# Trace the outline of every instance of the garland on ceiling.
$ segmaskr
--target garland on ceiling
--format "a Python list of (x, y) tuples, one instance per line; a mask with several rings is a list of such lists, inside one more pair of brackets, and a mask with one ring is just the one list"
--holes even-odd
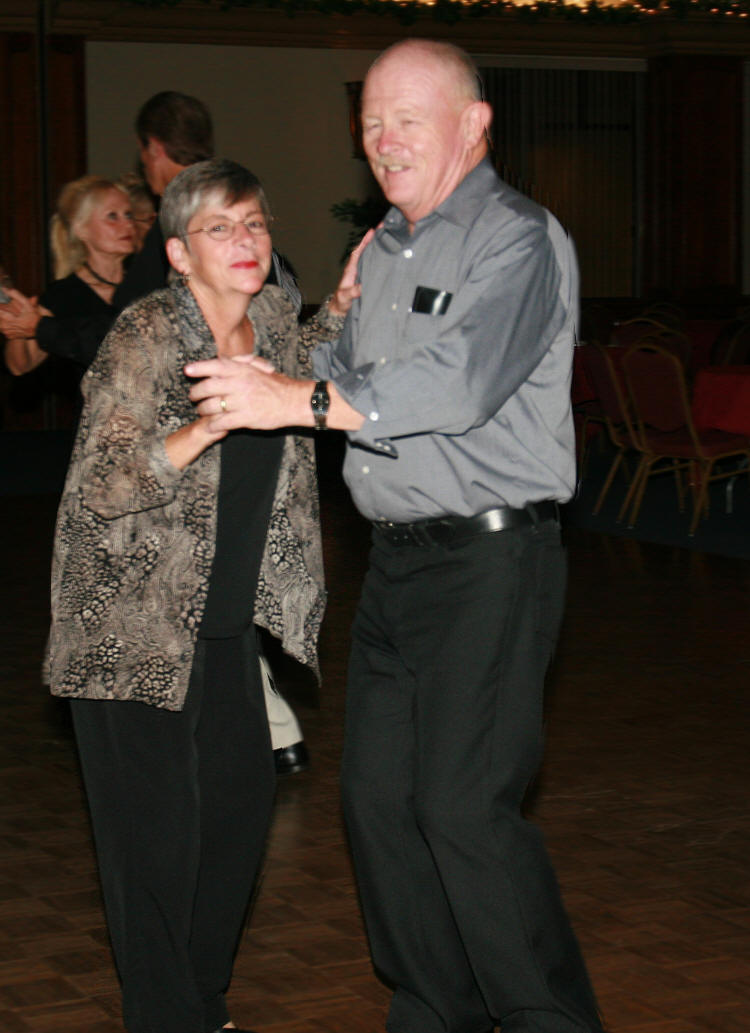
[[(311, 12), (351, 15), (360, 12), (392, 17), (404, 24), (413, 24), (419, 15), (428, 14), (436, 21), (450, 23), (479, 18), (487, 15), (510, 17), (529, 22), (551, 19), (571, 21), (581, 24), (623, 24), (656, 19), (683, 19), (698, 15), (704, 20), (736, 21), (750, 18), (750, 0), (627, 0), (614, 4), (601, 4), (593, 0), (581, 3), (566, 3), (562, 0), (532, 0), (522, 3), (514, 3), (509, 0), (390, 0), (221, 0), (219, 8), (223, 10), (255, 7), (280, 10), (292, 18), (296, 13)], [(149, 8), (178, 6), (183, 0), (127, 0), (131, 4)], [(202, 0), (208, 5), (214, 0)]]

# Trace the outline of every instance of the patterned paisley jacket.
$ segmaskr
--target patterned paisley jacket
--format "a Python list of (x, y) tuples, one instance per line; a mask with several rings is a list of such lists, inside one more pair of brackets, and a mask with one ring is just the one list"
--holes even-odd
[[(165, 437), (196, 417), (183, 367), (186, 362), (216, 355), (213, 337), (189, 289), (176, 285), (152, 294), (123, 311), (82, 382), (84, 406), (57, 519), (52, 578), (52, 619), (47, 662), (51, 692), (59, 696), (140, 701), (173, 711), (184, 706), (197, 633), (205, 606), (215, 546), (220, 450), (212, 446), (181, 472), (170, 463), (165, 450)], [(317, 671), (317, 637), (325, 604), (313, 444), (309, 438), (288, 434), (285, 441), (256, 595), (254, 621), (281, 639), (285, 651)], [(323, 309), (301, 329), (284, 291), (268, 285), (251, 302), (248, 312), (255, 331), (255, 350), (291, 376), (308, 375), (311, 346), (339, 335), (344, 322)]]

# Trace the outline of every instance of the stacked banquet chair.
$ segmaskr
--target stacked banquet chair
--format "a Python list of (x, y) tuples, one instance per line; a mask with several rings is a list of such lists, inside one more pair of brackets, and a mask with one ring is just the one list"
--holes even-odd
[(574, 354), (571, 390), (571, 399), (575, 426), (577, 467), (579, 481), (583, 476), (589, 438), (600, 430), (606, 423), (606, 417), (600, 399), (588, 375), (585, 359), (585, 353), (592, 345), (588, 343), (577, 345)]
[(641, 458), (623, 510), (630, 504), (628, 527), (635, 525), (649, 477), (670, 471), (675, 475), (680, 511), (684, 500), (683, 474), (687, 474), (693, 497), (693, 510), (689, 534), (694, 535), (700, 516), (709, 509), (708, 483), (736, 476), (737, 462), (727, 468), (723, 461), (733, 459), (746, 465), (750, 462), (750, 441), (747, 437), (718, 430), (697, 430), (692, 419), (685, 367), (680, 358), (654, 340), (635, 342), (622, 357), (622, 365), (633, 409), (635, 438)]
[[(596, 341), (582, 347), (582, 362), (589, 381), (595, 391), (605, 418), (606, 426), (615, 454), (593, 510), (593, 514), (598, 514), (610, 489), (618, 469), (626, 469), (626, 457), (629, 452), (639, 452), (638, 442), (631, 418), (630, 404), (622, 377), (615, 364), (613, 349), (605, 348)], [(630, 498), (629, 492), (618, 515), (620, 521), (627, 508)], [(631, 477), (631, 487), (634, 482)]]

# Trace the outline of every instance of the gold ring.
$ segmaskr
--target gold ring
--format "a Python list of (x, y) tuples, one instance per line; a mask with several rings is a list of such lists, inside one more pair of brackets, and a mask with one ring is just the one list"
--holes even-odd
[(220, 406), (222, 413), (226, 413), (227, 409), (227, 405), (226, 398), (222, 397), (220, 401)]

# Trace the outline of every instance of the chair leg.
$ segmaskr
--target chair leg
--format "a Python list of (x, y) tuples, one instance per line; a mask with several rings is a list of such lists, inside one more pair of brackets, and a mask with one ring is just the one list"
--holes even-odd
[(696, 465), (697, 469), (697, 475), (700, 479), (697, 497), (695, 498), (693, 515), (688, 535), (693, 536), (702, 513), (704, 509), (708, 514), (708, 488), (712, 469), (715, 461), (711, 460), (705, 467)]
[(647, 459), (645, 467), (641, 475), (639, 484), (634, 499), (627, 525), (628, 529), (632, 529), (636, 521), (643, 499), (648, 480), (655, 458)]
[(610, 488), (617, 470), (624, 459), (624, 450), (620, 449), (611, 465), (606, 479), (603, 485), (592, 513), (596, 515), (599, 511)]
[(642, 476), (649, 465), (648, 456), (642, 455), (640, 459), (629, 488), (627, 492), (617, 516), (618, 523), (623, 520), (638, 487)]

